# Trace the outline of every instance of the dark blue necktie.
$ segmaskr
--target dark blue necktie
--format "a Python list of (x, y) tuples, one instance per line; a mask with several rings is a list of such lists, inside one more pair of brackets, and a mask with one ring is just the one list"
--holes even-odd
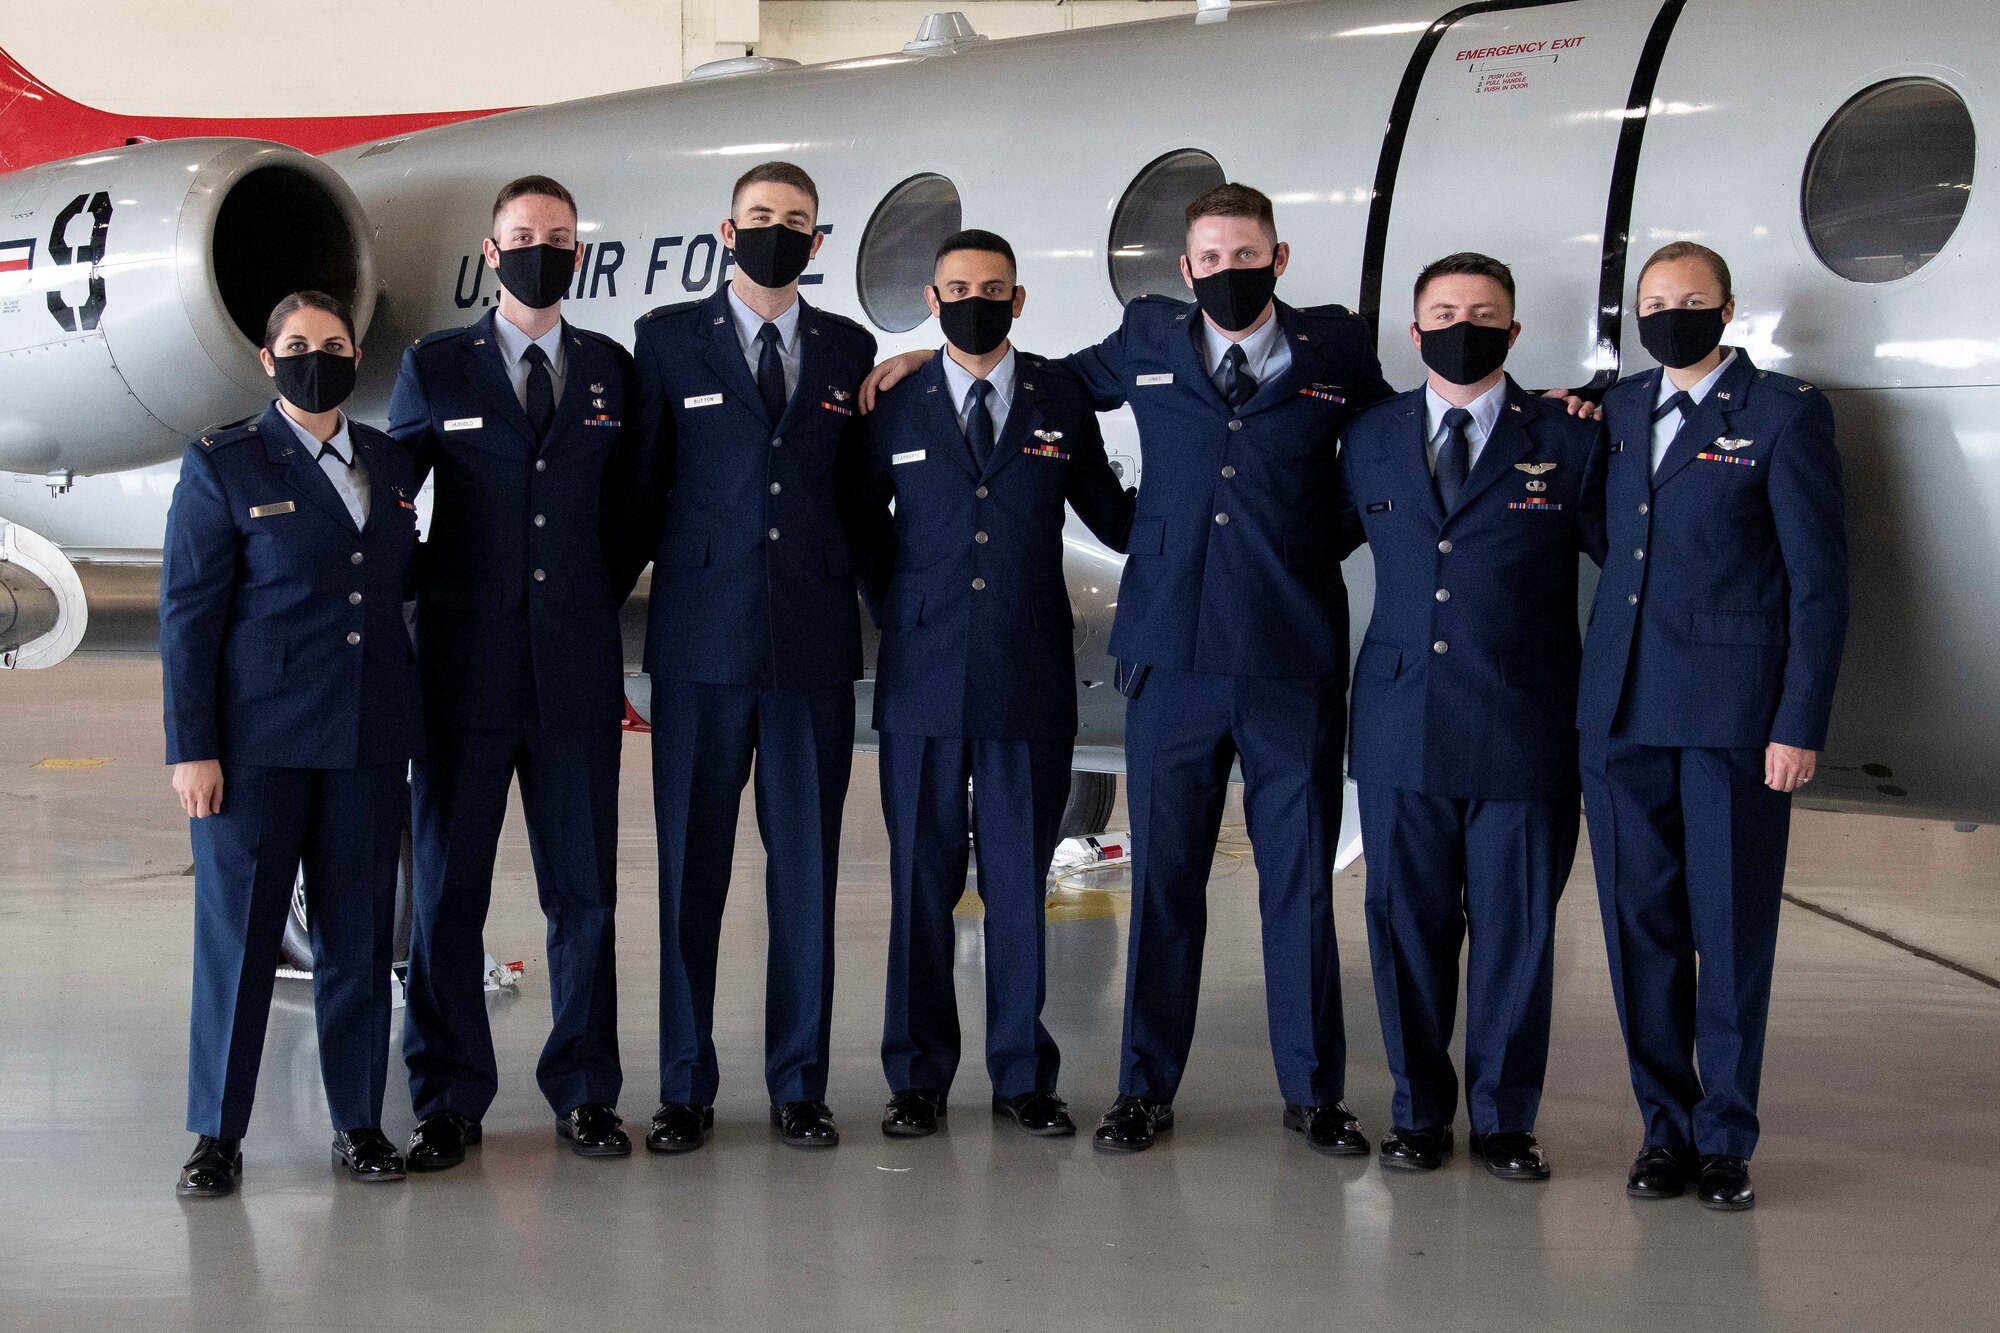
[(1469, 441), (1466, 429), (1472, 421), (1470, 412), (1463, 408), (1450, 408), (1441, 419), (1447, 433), (1438, 450), (1434, 471), (1434, 484), (1442, 507), (1448, 512), (1452, 509), (1463, 487), (1469, 473)]
[(1678, 412), (1682, 415), (1683, 423), (1693, 414), (1695, 404), (1689, 394), (1680, 390), (1672, 395), (1655, 409), (1651, 418), (1656, 424), (1671, 413)]
[(525, 388), (525, 409), (532, 432), (537, 442), (545, 440), (555, 417), (555, 402), (552, 377), (546, 352), (538, 344), (530, 344), (521, 357), (528, 365)]
[(1258, 383), (1247, 371), (1247, 358), (1240, 344), (1231, 344), (1216, 372), (1215, 380), (1218, 391), (1231, 409), (1239, 409), (1250, 401), (1257, 391)]
[(991, 459), (995, 443), (992, 418), (985, 399), (993, 387), (984, 378), (973, 381), (968, 397), (963, 426), (963, 431), (977, 469), (981, 474), (985, 472)]
[(775, 323), (766, 322), (759, 331), (758, 337), (760, 348), (757, 370), (757, 381), (763, 405), (770, 423), (775, 427), (783, 416), (788, 396), (786, 391), (784, 369), (779, 349), (780, 335)]

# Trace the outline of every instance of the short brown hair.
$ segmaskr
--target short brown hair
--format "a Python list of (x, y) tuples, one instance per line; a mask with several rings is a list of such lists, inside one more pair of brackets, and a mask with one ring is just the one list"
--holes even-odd
[(345, 302), (324, 292), (309, 289), (292, 293), (278, 302), (267, 319), (262, 345), (267, 350), (273, 350), (286, 322), (290, 316), (302, 309), (318, 310), (332, 315), (340, 321), (346, 330), (350, 344), (358, 343), (351, 309)]
[(1475, 276), (1488, 278), (1499, 284), (1506, 293), (1511, 307), (1516, 302), (1516, 284), (1510, 268), (1499, 260), (1478, 252), (1458, 252), (1430, 262), (1418, 275), (1413, 290), (1413, 309), (1419, 305), (1424, 291), (1434, 280), (1448, 276)]
[(739, 177), (732, 189), (731, 210), (733, 215), (740, 193), (751, 184), (772, 183), (788, 186), (801, 191), (811, 199), (815, 215), (820, 204), (819, 192), (813, 178), (802, 168), (792, 163), (780, 160), (774, 160), (755, 165)]
[(1189, 230), (1203, 217), (1232, 217), (1249, 218), (1257, 221), (1272, 240), (1276, 239), (1273, 205), (1269, 197), (1253, 187), (1233, 182), (1229, 182), (1206, 190), (1189, 203), (1185, 211), (1186, 225)]
[(531, 174), (516, 179), (503, 186), (494, 199), (490, 221), (496, 221), (501, 211), (510, 203), (520, 198), (530, 196), (544, 196), (556, 199), (567, 205), (574, 217), (578, 212), (575, 200), (569, 190), (551, 177), (538, 174)]
[(1696, 259), (1707, 265), (1721, 286), (1724, 305), (1733, 299), (1732, 277), (1727, 263), (1718, 252), (1697, 242), (1683, 240), (1669, 243), (1655, 251), (1646, 261), (1639, 274), (1639, 282), (1643, 283), (1646, 272), (1656, 265), (1688, 259)]

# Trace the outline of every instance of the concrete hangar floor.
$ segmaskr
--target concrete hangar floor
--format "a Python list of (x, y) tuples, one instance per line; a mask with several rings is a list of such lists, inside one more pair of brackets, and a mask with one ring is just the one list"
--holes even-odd
[[(713, 1143), (690, 1157), (588, 1162), (560, 1149), (531, 1074), (548, 1023), (539, 918), (519, 822), (504, 841), (488, 938), (500, 958), (527, 963), (519, 994), (493, 999), (503, 1085), (482, 1146), (460, 1170), (371, 1189), (333, 1176), (305, 985), (282, 982), (238, 1196), (184, 1204), (171, 1191), (181, 1157), (191, 912), (186, 833), (158, 761), (159, 671), (151, 661), (98, 659), (5, 678), (0, 740), (0, 1329), (1346, 1329), (1991, 1329), (2000, 1231), (2000, 988), (1855, 928), (1873, 927), (1990, 977), (2000, 973), (2000, 853), (1990, 831), (1867, 817), (1807, 815), (1796, 822), (1792, 895), (1780, 943), (1754, 1212), (1735, 1216), (1623, 1197), (1623, 1171), (1638, 1144), (1587, 863), (1562, 904), (1555, 1048), (1541, 1130), (1556, 1169), (1549, 1185), (1503, 1184), (1460, 1156), (1434, 1177), (1390, 1178), (1371, 1162), (1321, 1159), (1281, 1129), (1264, 1021), (1252, 864), (1226, 851), (1216, 869), (1200, 1031), (1173, 1138), (1137, 1159), (1096, 1155), (1086, 1139), (1039, 1141), (990, 1123), (979, 1059), (966, 1059), (948, 1128), (933, 1140), (888, 1141), (875, 1130), (885, 1092), (878, 1056), (888, 891), (874, 760), (857, 755), (844, 846), (833, 1102), (845, 1139), (832, 1153), (804, 1154), (773, 1142), (761, 1089), (762, 854), (746, 809), (726, 930), (717, 1037), (725, 1073)], [(1051, 927), (1050, 1026), (1065, 1050), (1062, 1087), (1087, 1130), (1115, 1089), (1125, 916), (1122, 875), (1063, 896)], [(641, 1129), (653, 1106), (657, 942), (646, 742), (629, 738), (624, 766), (621, 954), (624, 1115)], [(1389, 1091), (1368, 977), (1358, 867), (1335, 881), (1350, 1052), (1349, 1101), (1374, 1137), (1387, 1128)], [(982, 1042), (977, 918), (961, 917), (959, 986), (968, 1053)], [(400, 1140), (412, 1122), (396, 1070), (385, 1129)], [(37, 767), (47, 759), (105, 759), (98, 767)]]

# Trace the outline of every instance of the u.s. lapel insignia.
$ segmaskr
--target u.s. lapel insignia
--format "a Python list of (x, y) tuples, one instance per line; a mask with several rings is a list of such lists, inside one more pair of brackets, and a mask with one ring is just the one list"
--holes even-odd
[(1063, 438), (1063, 432), (1043, 429), (1036, 429), (1033, 433), (1036, 438), (1051, 444)]
[(1718, 390), (1716, 395), (1720, 401), (1731, 401), (1731, 392)]
[(1747, 438), (1738, 438), (1718, 437), (1715, 442), (1715, 447), (1731, 452), (1743, 449), (1750, 446), (1755, 441)]
[(712, 324), (718, 326), (724, 324), (726, 321), (726, 317), (719, 316), (713, 319)]
[(487, 343), (484, 338), (480, 338), (473, 341), (472, 346), (476, 347), (483, 346)]
[(1031, 392), (1034, 391), (1035, 386), (1031, 383), (1023, 381), (1020, 386), (1022, 390)]
[(1517, 404), (1509, 404), (1510, 410), (1516, 413), (1522, 413), (1522, 408)]

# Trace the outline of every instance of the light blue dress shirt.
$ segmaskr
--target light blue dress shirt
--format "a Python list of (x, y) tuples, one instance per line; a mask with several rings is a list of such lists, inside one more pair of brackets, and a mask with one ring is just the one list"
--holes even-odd
[[(1506, 382), (1504, 378), (1465, 407), (1472, 419), (1467, 428), (1468, 454), (1467, 462), (1468, 472), (1476, 463), (1493, 430), (1506, 399)], [(1431, 470), (1435, 471), (1436, 460), (1446, 434), (1442, 418), (1453, 406), (1427, 384), (1425, 395), (1428, 427), (1427, 440), (1427, 454)]]
[(310, 456), (316, 457), (320, 468), (332, 484), (358, 529), (365, 529), (370, 510), (370, 495), (367, 470), (351, 440), (347, 419), (341, 413), (336, 433), (324, 445), (281, 407), (280, 413), (291, 427)]
[[(1652, 424), (1651, 467), (1656, 471), (1683, 422), (1683, 415), (1677, 409)], [(1737, 356), (1736, 350), (1732, 348), (1718, 366), (1687, 392), (1694, 403), (1698, 406), (1715, 387), (1719, 380)], [(1655, 411), (1678, 391), (1663, 369), (1654, 406)]]
[(541, 347), (548, 359), (554, 400), (560, 403), (566, 378), (566, 360), (563, 336), (564, 324), (560, 321), (542, 336), (531, 340), (525, 332), (514, 325), (503, 315), (497, 315), (494, 323), (503, 361), (517, 398), (525, 410), (529, 366), (523, 358), (529, 344)]
[[(1011, 405), (1016, 375), (1016, 354), (1011, 345), (1004, 357), (985, 378), (993, 388), (987, 399), (995, 441), (1000, 436)], [(955, 360), (947, 349), (940, 352), (958, 423), (963, 431), (971, 392), (975, 377)]]
[(1264, 324), (1237, 343), (1233, 343), (1203, 316), (1202, 320), (1207, 366), (1212, 379), (1231, 345), (1241, 345), (1245, 355), (1245, 370), (1261, 388), (1286, 371), (1291, 363), (1292, 355), (1284, 337), (1283, 328), (1274, 306)]
[[(800, 308), (796, 298), (787, 309), (771, 322), (777, 326), (779, 337), (779, 355), (783, 367), (787, 402), (795, 394), (800, 376), (800, 354), (798, 329)], [(761, 351), (760, 335), (765, 319), (742, 301), (732, 286), (728, 293), (728, 306), (753, 382), (756, 378)]]

